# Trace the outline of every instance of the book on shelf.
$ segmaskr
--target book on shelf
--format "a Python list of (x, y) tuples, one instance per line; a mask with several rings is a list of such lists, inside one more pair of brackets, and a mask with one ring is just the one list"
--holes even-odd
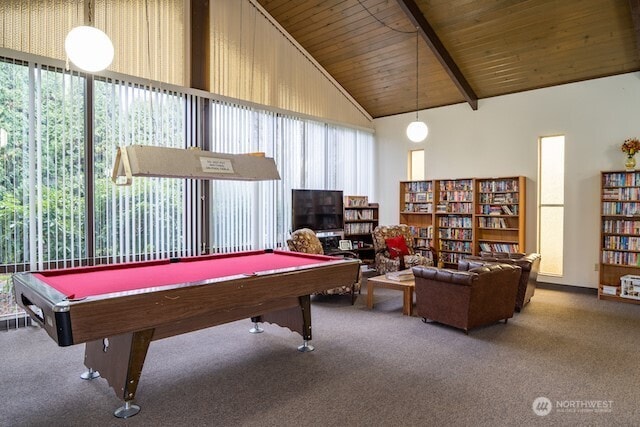
[(368, 196), (352, 196), (346, 195), (348, 196), (344, 196), (344, 201), (345, 207), (364, 207), (368, 206)]
[(502, 210), (508, 215), (514, 215), (514, 213), (508, 205), (502, 205)]
[(519, 252), (519, 245), (516, 243), (488, 243), (479, 243), (480, 249), (486, 252), (500, 252), (515, 253)]

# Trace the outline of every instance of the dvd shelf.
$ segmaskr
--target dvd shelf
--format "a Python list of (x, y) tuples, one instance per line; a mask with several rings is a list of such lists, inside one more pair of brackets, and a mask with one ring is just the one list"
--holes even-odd
[(598, 293), (598, 298), (640, 304), (637, 292), (633, 290), (640, 287), (639, 282), (640, 268), (640, 172), (632, 171), (601, 172), (601, 210), (600, 227), (601, 231), (600, 248), (600, 277)]
[(473, 254), (474, 238), (473, 223), (474, 203), (474, 188), (473, 179), (458, 179), (456, 180), (442, 180), (436, 181), (437, 189), (436, 221), (437, 233), (437, 247), (440, 259), (446, 267), (455, 267), (460, 259)]
[(434, 200), (433, 185), (433, 181), (404, 181), (400, 183), (400, 223), (409, 225), (412, 231), (414, 240), (414, 249), (422, 255), (432, 259), (432, 253), (429, 248), (434, 247), (433, 240), (434, 235), (433, 230), (433, 204)]
[(477, 242), (476, 251), (497, 252), (508, 252), (512, 253), (524, 251), (525, 245), (525, 230), (524, 215), (525, 207), (526, 181), (523, 176), (516, 177), (476, 179), (477, 204), (476, 211)]
[[(414, 236), (414, 245), (420, 247), (437, 249), (439, 259), (446, 267), (455, 267), (460, 259), (468, 255), (477, 255), (480, 251), (503, 252), (519, 252), (525, 249), (525, 177), (490, 178), (450, 179), (400, 182), (400, 223), (411, 225)], [(610, 227), (634, 227), (634, 224), (611, 224)], [(636, 225), (640, 230), (640, 219)]]
[(344, 239), (352, 241), (352, 251), (356, 252), (361, 260), (365, 263), (370, 264), (374, 263), (374, 254), (372, 238), (372, 233), (374, 229), (378, 224), (379, 207), (377, 203), (369, 203), (367, 196), (344, 196)]

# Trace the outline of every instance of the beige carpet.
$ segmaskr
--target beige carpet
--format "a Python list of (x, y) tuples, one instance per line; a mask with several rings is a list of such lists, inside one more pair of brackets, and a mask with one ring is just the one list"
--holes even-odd
[[(250, 321), (241, 321), (151, 343), (136, 399), (142, 408), (138, 415), (125, 421), (114, 418), (111, 412), (121, 404), (104, 379), (88, 382), (80, 380), (84, 345), (60, 349), (42, 330), (27, 327), (0, 333), (0, 356), (1, 426), (124, 426), (413, 426), (626, 425), (640, 424), (638, 344), (640, 340), (640, 306), (600, 301), (591, 293), (538, 289), (531, 304), (506, 324), (502, 323), (474, 330), (468, 336), (458, 330), (401, 315), (402, 293), (389, 290), (376, 290), (376, 306), (372, 312), (366, 308), (364, 291), (353, 307), (346, 298), (313, 300), (312, 311), (315, 352), (303, 354), (294, 350), (301, 342), (299, 335), (273, 325), (265, 325), (265, 334), (249, 335)], [(551, 403), (549, 415), (537, 416), (531, 408), (535, 398), (546, 397)]]

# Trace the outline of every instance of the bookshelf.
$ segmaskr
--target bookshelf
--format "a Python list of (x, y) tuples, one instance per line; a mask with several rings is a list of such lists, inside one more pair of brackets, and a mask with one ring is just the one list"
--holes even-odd
[(640, 172), (632, 171), (601, 172), (601, 207), (600, 226), (601, 232), (598, 298), (640, 304)]
[(414, 181), (400, 181), (400, 223), (410, 225), (414, 234), (414, 246), (423, 248), (422, 253), (431, 257), (426, 249), (431, 247), (436, 249), (440, 259), (446, 267), (456, 267), (459, 259), (467, 255), (477, 255), (480, 251), (525, 252), (525, 190), (526, 178), (522, 176), (513, 177), (453, 179)]
[(474, 179), (456, 179), (454, 180), (439, 180), (435, 182), (436, 187), (435, 230), (437, 249), (440, 259), (446, 267), (457, 266), (458, 261), (465, 256), (474, 254), (474, 231), (473, 224), (474, 202)]
[(402, 181), (400, 184), (400, 223), (409, 225), (412, 231), (414, 238), (414, 249), (422, 255), (428, 258), (432, 259), (432, 253), (429, 248), (434, 247), (433, 236), (433, 206), (434, 202), (433, 181)]
[(376, 203), (369, 203), (367, 196), (344, 196), (344, 239), (352, 241), (352, 251), (356, 252), (362, 261), (371, 265), (374, 261), (374, 252), (372, 238), (372, 233), (379, 222), (379, 205)]
[(494, 252), (524, 252), (525, 244), (525, 216), (526, 208), (525, 204), (526, 182), (525, 177), (518, 177), (475, 179), (476, 203), (475, 218), (476, 235), (475, 252), (485, 251)]

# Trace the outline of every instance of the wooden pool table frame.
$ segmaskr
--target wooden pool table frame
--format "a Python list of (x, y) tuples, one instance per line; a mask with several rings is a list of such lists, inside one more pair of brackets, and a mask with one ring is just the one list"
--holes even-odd
[(247, 318), (253, 321), (274, 323), (301, 334), (305, 343), (311, 339), (310, 295), (336, 286), (351, 285), (358, 279), (359, 261), (350, 259), (334, 259), (321, 264), (272, 270), (253, 274), (224, 277), (197, 282), (93, 296), (78, 300), (71, 300), (30, 273), (20, 273), (13, 276), (15, 299), (29, 314), (61, 346), (86, 343), (84, 363), (91, 372), (98, 371), (125, 403), (118, 411), (126, 410), (124, 417), (134, 415), (139, 409), (128, 412), (134, 399), (149, 345), (151, 341)]

